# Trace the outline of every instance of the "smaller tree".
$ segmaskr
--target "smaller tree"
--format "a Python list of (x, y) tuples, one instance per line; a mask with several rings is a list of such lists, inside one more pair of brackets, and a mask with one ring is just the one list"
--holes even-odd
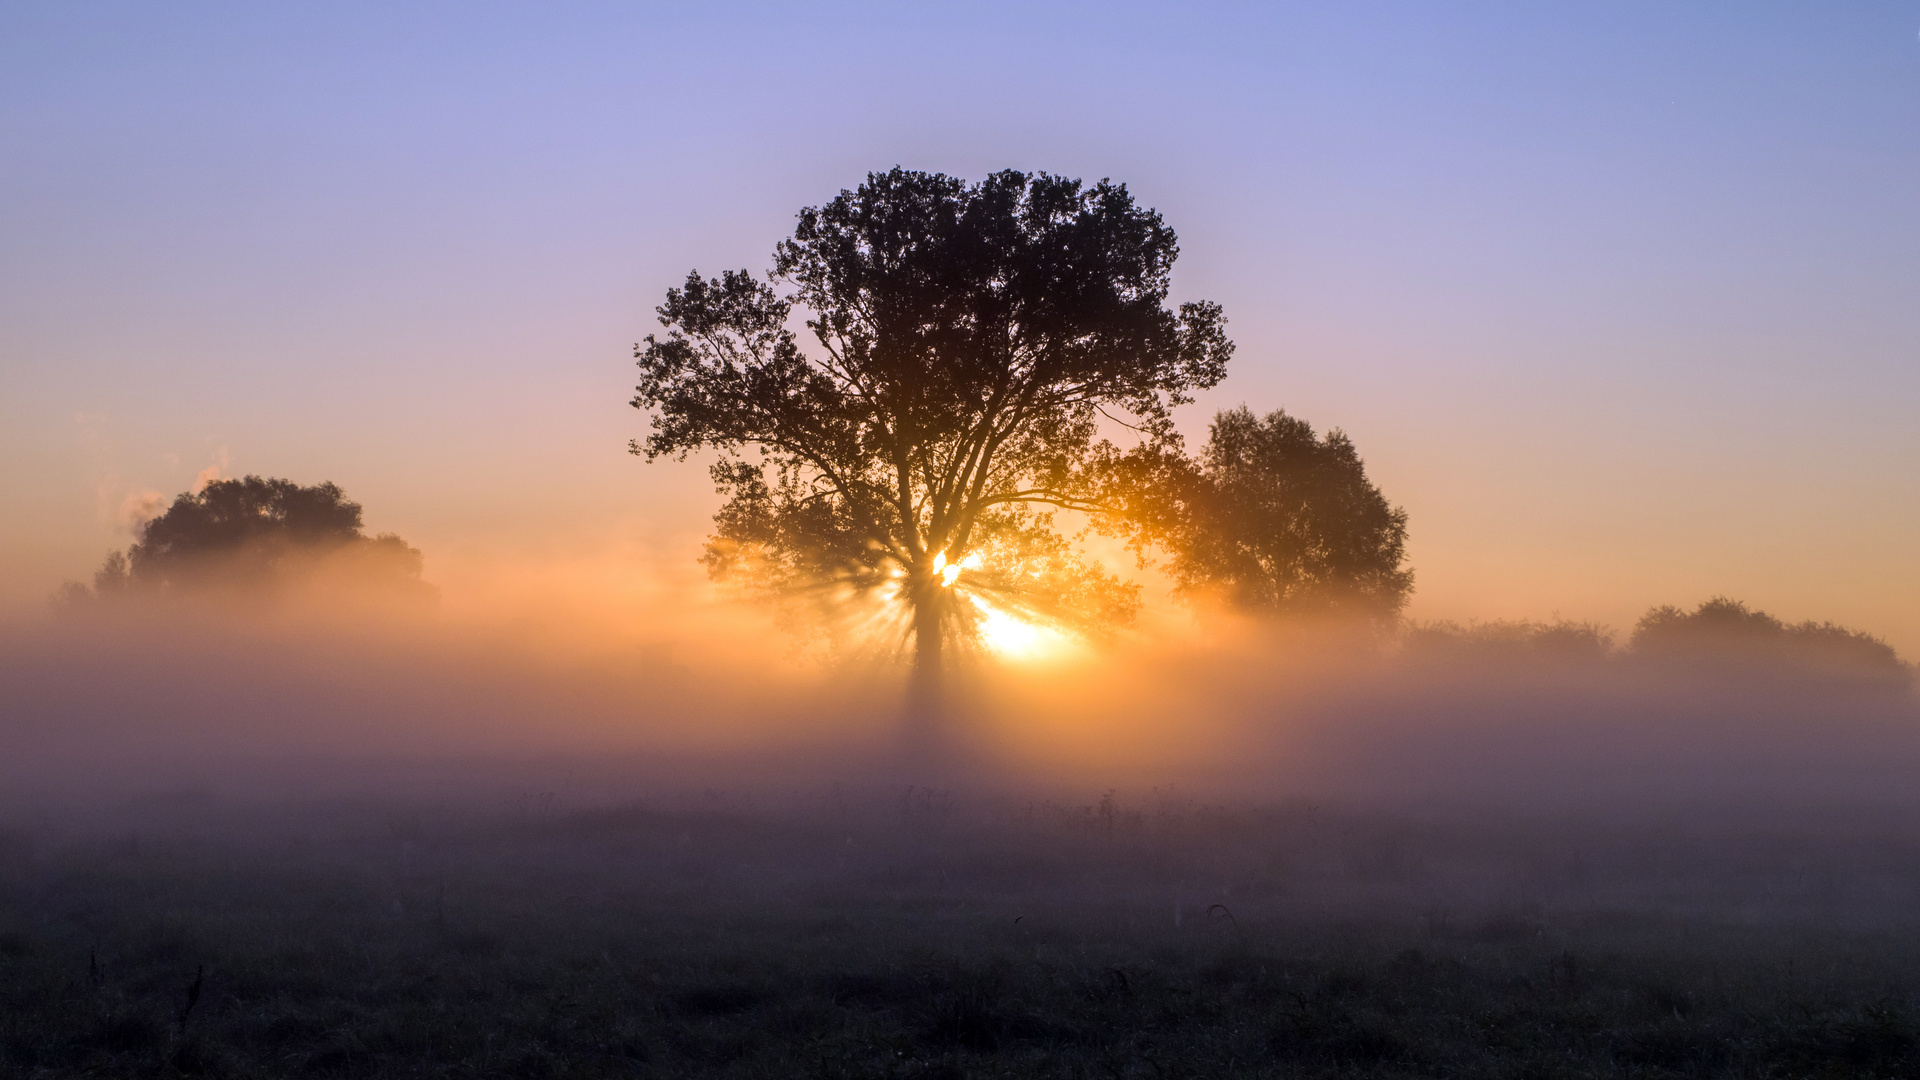
[(94, 578), (93, 590), (74, 584), (63, 591), (68, 597), (101, 599), (137, 595), (268, 591), (323, 572), (391, 592), (423, 596), (433, 589), (421, 581), (423, 555), (394, 534), (367, 537), (362, 530), (362, 508), (331, 483), (308, 486), (251, 475), (243, 478), (213, 481), (197, 493), (182, 493), (164, 513), (139, 527), (139, 540), (125, 552), (111, 552)]
[(1412, 591), (1413, 573), (1404, 567), (1407, 514), (1391, 505), (1369, 480), (1351, 439), (1337, 429), (1318, 437), (1311, 425), (1280, 410), (1259, 418), (1244, 406), (1216, 414), (1209, 441), (1198, 460), (1151, 446), (1104, 462), (1111, 498), (1130, 507), (1128, 515), (1114, 519), (1138, 547), (1153, 545), (1168, 553), (1166, 569), (1183, 590), (1219, 588), (1236, 607), (1275, 614), (1360, 616), (1383, 621), (1395, 619)]
[(1813, 670), (1904, 680), (1910, 672), (1892, 647), (1873, 635), (1828, 622), (1805, 621), (1792, 625), (1739, 601), (1717, 595), (1690, 612), (1668, 604), (1650, 610), (1638, 622), (1631, 640), (1632, 651), (1642, 658), (1708, 669), (1738, 669)]

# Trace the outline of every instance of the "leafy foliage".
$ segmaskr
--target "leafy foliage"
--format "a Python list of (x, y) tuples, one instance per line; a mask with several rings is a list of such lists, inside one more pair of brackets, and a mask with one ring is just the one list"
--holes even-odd
[[(362, 531), (362, 506), (346, 499), (342, 490), (331, 482), (305, 487), (286, 480), (253, 476), (214, 481), (196, 493), (181, 493), (164, 513), (141, 526), (140, 540), (125, 551), (110, 554), (94, 577), (93, 596), (220, 591), (256, 591), (285, 585), (316, 570), (323, 561), (329, 570), (349, 572), (359, 581), (416, 594), (431, 589), (420, 581), (423, 555), (394, 534), (367, 537)], [(68, 595), (85, 595), (83, 586)]]
[(1638, 622), (1630, 643), (1635, 653), (1646, 658), (1715, 666), (1787, 665), (1858, 674), (1877, 674), (1904, 679), (1908, 669), (1891, 646), (1874, 636), (1829, 622), (1806, 621), (1790, 625), (1767, 613), (1725, 597), (1713, 597), (1690, 612), (1668, 604), (1652, 609)]
[(1396, 618), (1412, 589), (1413, 573), (1403, 567), (1408, 516), (1391, 505), (1366, 476), (1363, 463), (1349, 438), (1338, 429), (1317, 437), (1311, 425), (1280, 410), (1261, 417), (1242, 407), (1217, 413), (1208, 443), (1197, 462), (1159, 445), (1110, 456), (1101, 467), (1116, 501), (1131, 508), (1106, 526), (1129, 536), (1139, 546), (1155, 545), (1169, 552), (1168, 571), (1185, 590), (1216, 588), (1242, 608), (1289, 615), (1358, 615), (1385, 621)]

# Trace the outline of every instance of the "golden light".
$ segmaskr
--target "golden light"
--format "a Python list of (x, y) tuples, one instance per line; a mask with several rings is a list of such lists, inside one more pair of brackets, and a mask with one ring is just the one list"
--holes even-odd
[(942, 587), (951, 587), (964, 570), (978, 569), (981, 564), (981, 557), (977, 552), (956, 563), (949, 563), (945, 552), (939, 552), (935, 557), (933, 564), (933, 571), (940, 576)]
[(1007, 659), (1035, 661), (1057, 656), (1071, 649), (1075, 642), (1074, 638), (1057, 630), (1028, 621), (974, 597), (969, 597), (979, 614), (977, 626), (982, 644), (990, 651)]
[[(1032, 661), (1060, 655), (1072, 649), (1079, 639), (1057, 629), (1029, 620), (990, 602), (976, 593), (969, 593), (966, 598), (976, 613), (975, 627), (982, 645), (989, 651), (1006, 659)], [(983, 564), (983, 557), (977, 551), (958, 561), (950, 561), (945, 551), (934, 555), (932, 569), (942, 587), (952, 588), (965, 571), (979, 569)]]

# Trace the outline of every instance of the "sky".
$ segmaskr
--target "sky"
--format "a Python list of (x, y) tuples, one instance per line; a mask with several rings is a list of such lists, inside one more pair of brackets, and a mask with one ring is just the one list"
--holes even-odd
[(620, 557), (694, 572), (715, 498), (699, 462), (647, 464), (625, 452), (646, 421), (630, 407), (633, 342), (655, 328), (651, 308), (691, 269), (764, 268), (798, 211), (893, 165), (977, 178), (1004, 167), (1123, 181), (1181, 235), (1174, 299), (1220, 301), (1238, 348), (1228, 379), (1181, 416), (1193, 436), (1220, 407), (1278, 408), (1351, 435), (1384, 493), (1409, 511), (1416, 619), (1592, 618), (1626, 630), (1648, 606), (1730, 595), (1789, 619), (1830, 619), (1884, 636), (1912, 660), (1920, 650), (1920, 1), (1843, 3), (841, 4), (113, 4), (0, 0), (0, 602), (25, 610), (126, 542), (129, 506), (189, 489), (208, 469), (337, 482), (366, 507), (369, 529), (398, 532), (426, 552), (429, 579), (457, 580), (461, 567)]

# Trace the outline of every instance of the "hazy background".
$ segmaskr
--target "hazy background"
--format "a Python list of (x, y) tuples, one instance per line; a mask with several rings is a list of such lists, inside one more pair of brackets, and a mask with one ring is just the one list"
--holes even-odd
[(761, 268), (798, 210), (893, 164), (976, 177), (1004, 166), (1124, 180), (1182, 236), (1176, 297), (1222, 301), (1240, 350), (1229, 380), (1187, 415), (1196, 432), (1216, 406), (1280, 407), (1352, 434), (1384, 492), (1411, 512), (1415, 618), (1575, 617), (1626, 626), (1651, 604), (1731, 594), (1788, 619), (1833, 618), (1920, 655), (1920, 2), (1627, 4), (1605, 4), (325, 5), (3, 3), (0, 16), (0, 596), (29, 607), (125, 542), (128, 499), (185, 491), (206, 468), (336, 482), (367, 506), (369, 531), (396, 530), (421, 549), (449, 604), (560, 581), (645, 612), (645, 595), (698, 586), (694, 557), (713, 502), (703, 470), (628, 458), (632, 342), (652, 328), (651, 308), (688, 269)]

